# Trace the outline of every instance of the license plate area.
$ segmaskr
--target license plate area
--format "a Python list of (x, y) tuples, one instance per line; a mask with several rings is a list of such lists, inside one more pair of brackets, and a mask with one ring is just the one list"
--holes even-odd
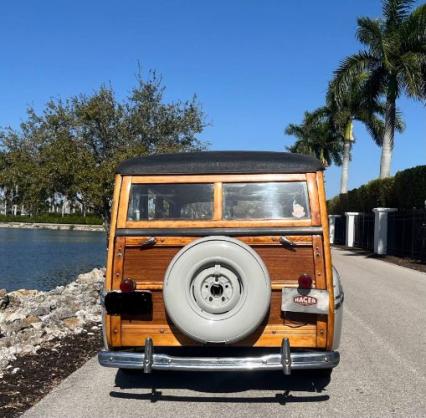
[(151, 292), (143, 291), (137, 291), (133, 292), (110, 292), (105, 295), (105, 309), (109, 315), (148, 315), (152, 313), (152, 296)]
[(283, 288), (282, 291), (282, 299), (281, 310), (284, 312), (297, 312), (319, 314), (328, 314), (329, 310), (329, 293), (327, 290), (313, 289)]

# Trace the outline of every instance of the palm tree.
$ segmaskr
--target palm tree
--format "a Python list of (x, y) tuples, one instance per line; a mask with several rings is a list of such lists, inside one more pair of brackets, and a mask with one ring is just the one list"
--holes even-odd
[[(333, 162), (337, 165), (342, 165), (340, 193), (347, 193), (348, 189), (349, 165), (351, 158), (351, 151), (354, 140), (353, 131), (353, 122), (358, 121), (363, 123), (376, 143), (381, 146), (384, 130), (383, 118), (385, 114), (385, 105), (380, 101), (367, 98), (365, 91), (366, 74), (361, 74), (353, 78), (352, 82), (345, 90), (344, 94), (336, 96), (336, 87), (334, 79), (330, 84), (327, 94), (326, 105), (312, 112), (306, 112), (301, 125), (290, 124), (286, 130), (287, 134), (296, 136), (296, 141), (293, 146), (286, 148), (292, 152), (309, 154), (318, 158), (326, 167)], [(396, 129), (402, 131), (404, 126), (399, 113), (396, 113)]]
[[(327, 106), (329, 110), (329, 116), (332, 120), (333, 126), (340, 135), (343, 142), (342, 169), (340, 189), (340, 194), (347, 193), (348, 189), (349, 167), (349, 163), (351, 159), (351, 151), (354, 140), (353, 131), (353, 122), (358, 121), (364, 124), (374, 141), (379, 145), (381, 145), (384, 132), (384, 127), (383, 118), (385, 114), (385, 105), (375, 98), (369, 98), (365, 91), (367, 86), (368, 76), (365, 72), (354, 77), (344, 90), (340, 90), (337, 95), (336, 79), (331, 82), (327, 93)], [(396, 119), (396, 129), (402, 131), (404, 127), (403, 123), (399, 114), (397, 112)]]
[(285, 134), (297, 137), (295, 143), (286, 149), (291, 152), (311, 155), (320, 160), (323, 165), (327, 167), (333, 163), (340, 166), (342, 162), (342, 142), (339, 135), (332, 126), (332, 122), (329, 116), (329, 109), (326, 107), (322, 107), (312, 112), (305, 112), (303, 120), (301, 124), (289, 124), (285, 130)]
[(380, 178), (390, 177), (391, 160), (394, 141), (394, 135), (397, 124), (396, 100), (403, 93), (411, 97), (418, 98), (424, 97), (425, 89), (425, 80), (422, 71), (426, 63), (426, 3), (411, 11), (413, 0), (383, 0), (383, 18), (376, 20), (364, 17), (358, 19), (357, 39), (367, 48), (346, 58), (335, 73), (335, 79), (337, 95), (342, 96), (355, 77), (365, 72), (367, 76), (366, 85), (367, 99), (373, 100), (383, 96), (385, 103), (385, 117), (383, 138), (381, 142), (382, 151), (380, 166)]

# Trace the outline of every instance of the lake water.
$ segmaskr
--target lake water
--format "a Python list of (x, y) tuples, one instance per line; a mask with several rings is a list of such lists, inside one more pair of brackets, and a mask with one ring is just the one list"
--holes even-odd
[(49, 290), (59, 285), (64, 285), (75, 279), (77, 274), (89, 271), (95, 267), (105, 266), (106, 254), (106, 244), (105, 233), (101, 232), (45, 230), (18, 229), (0, 228), (0, 289), (5, 288), (9, 291), (24, 288), (28, 289)]

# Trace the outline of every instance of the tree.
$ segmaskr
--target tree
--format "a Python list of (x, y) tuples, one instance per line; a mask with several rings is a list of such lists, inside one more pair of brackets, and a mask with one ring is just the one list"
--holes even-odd
[(425, 79), (422, 71), (426, 63), (426, 3), (411, 11), (413, 0), (383, 0), (383, 18), (376, 20), (364, 17), (358, 19), (357, 39), (367, 48), (345, 59), (335, 73), (336, 90), (338, 95), (342, 96), (355, 77), (365, 72), (368, 77), (366, 81), (366, 99), (373, 100), (383, 96), (385, 103), (385, 116), (383, 138), (381, 142), (382, 149), (380, 167), (380, 179), (390, 176), (392, 153), (397, 119), (396, 100), (403, 93), (414, 98), (423, 98), (425, 91)]
[[(328, 114), (331, 119), (331, 123), (340, 136), (343, 142), (342, 169), (340, 189), (340, 194), (347, 193), (348, 189), (349, 167), (349, 163), (351, 159), (351, 149), (354, 141), (353, 130), (353, 122), (358, 121), (364, 124), (374, 141), (379, 145), (381, 145), (384, 132), (384, 125), (383, 118), (385, 114), (385, 105), (376, 98), (369, 98), (366, 92), (368, 76), (365, 72), (353, 77), (350, 84), (343, 90), (337, 91), (335, 79), (330, 83), (327, 95), (327, 104)], [(402, 131), (404, 127), (401, 117), (397, 113), (396, 124), (396, 129)]]
[(90, 95), (79, 95), (66, 100), (50, 100), (40, 115), (29, 109), (27, 119), (18, 131), (7, 129), (0, 133), (3, 169), (0, 175), (0, 184), (8, 188), (18, 186), (20, 198), (25, 205), (31, 200), (31, 212), (37, 203), (39, 208), (46, 207), (47, 200), (57, 192), (71, 200), (77, 200), (97, 214), (104, 218), (105, 224), (109, 224), (110, 210), (115, 168), (124, 159), (137, 156), (168, 152), (180, 152), (203, 149), (206, 145), (196, 138), (205, 126), (203, 113), (195, 97), (189, 101), (164, 103), (164, 88), (154, 72), (147, 81), (139, 77), (137, 84), (127, 99), (118, 101), (112, 88), (104, 86)]
[(42, 167), (42, 162), (40, 158), (40, 150), (38, 134), (39, 122), (35, 114), (29, 109), (28, 120), (21, 124), (21, 128), (22, 134), (18, 134), (9, 128), (0, 134), (0, 139), (3, 151), (3, 155), (2, 168), (0, 172), (0, 185), (4, 191), (6, 196), (6, 200), (10, 209), (14, 206), (23, 205), (33, 214), (37, 214), (47, 208), (46, 201), (48, 197), (47, 179), (40, 168)]
[(332, 121), (329, 115), (329, 109), (326, 107), (322, 107), (312, 112), (305, 112), (303, 120), (301, 124), (289, 124), (285, 130), (285, 134), (295, 136), (296, 140), (294, 144), (286, 148), (291, 152), (312, 155), (321, 161), (324, 166), (328, 166), (332, 164), (341, 165), (342, 161), (342, 147), (343, 143), (339, 134), (334, 128)]
[[(294, 145), (288, 148), (292, 152), (310, 154), (318, 158), (326, 167), (333, 162), (338, 165), (342, 165), (341, 185), (340, 193), (347, 193), (348, 186), (349, 164), (351, 157), (351, 150), (354, 139), (353, 134), (353, 124), (355, 120), (363, 123), (375, 141), (380, 145), (382, 140), (384, 129), (383, 117), (385, 113), (385, 105), (377, 100), (367, 99), (364, 91), (366, 78), (366, 73), (354, 78), (343, 94), (337, 95), (335, 81), (330, 82), (326, 100), (326, 105), (311, 113), (307, 112), (301, 125), (289, 125), (286, 130), (286, 134), (295, 135), (297, 139)], [(403, 123), (398, 113), (395, 126), (399, 130), (403, 130)]]

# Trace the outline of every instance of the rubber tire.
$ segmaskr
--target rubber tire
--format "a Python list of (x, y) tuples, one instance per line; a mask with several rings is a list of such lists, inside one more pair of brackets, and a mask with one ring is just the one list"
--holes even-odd
[[(223, 236), (210, 236), (193, 241), (179, 251), (170, 263), (166, 272), (163, 289), (163, 296), (166, 310), (168, 315), (176, 327), (183, 333), (192, 339), (204, 343), (231, 343), (241, 340), (255, 331), (259, 326), (269, 311), (271, 292), (270, 278), (266, 267), (259, 255), (250, 247), (237, 239)], [(241, 297), (236, 306), (225, 313), (212, 313), (206, 312), (198, 306), (191, 288), (197, 274), (200, 275), (216, 263), (221, 263), (236, 273), (240, 284)]]

